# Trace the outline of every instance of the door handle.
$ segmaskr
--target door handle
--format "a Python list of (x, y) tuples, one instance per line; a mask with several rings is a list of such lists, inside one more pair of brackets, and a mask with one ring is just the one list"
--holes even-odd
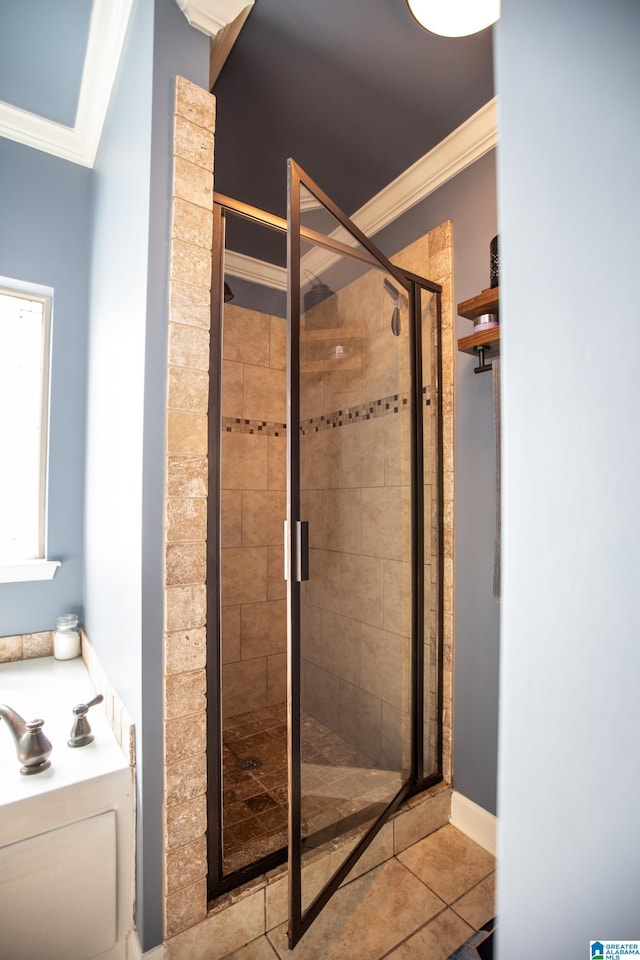
[(284, 528), (284, 566), (283, 577), (286, 582), (289, 578), (289, 548), (288, 525), (286, 518), (283, 522)]
[(296, 521), (296, 579), (298, 582), (307, 581), (309, 577), (308, 533), (308, 521)]
[[(309, 577), (308, 540), (308, 521), (295, 521), (295, 535), (296, 539), (295, 550), (296, 568), (294, 574), (294, 580), (298, 582), (307, 581)], [(284, 524), (284, 580), (287, 581), (289, 577), (289, 550), (288, 523), (285, 519)]]

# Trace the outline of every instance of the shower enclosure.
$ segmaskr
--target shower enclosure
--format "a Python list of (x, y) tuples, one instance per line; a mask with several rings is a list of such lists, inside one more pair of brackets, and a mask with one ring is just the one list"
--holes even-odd
[[(294, 946), (384, 823), (405, 798), (441, 780), (442, 655), (442, 512), (439, 330), (440, 286), (391, 264), (293, 161), (289, 161), (289, 210), (287, 222), (217, 194), (214, 206), (213, 290), (221, 293), (212, 308), (209, 481), (208, 581), (209, 891), (211, 898), (289, 859), (289, 941)], [(334, 875), (318, 890), (304, 867), (327, 848), (335, 853)]]

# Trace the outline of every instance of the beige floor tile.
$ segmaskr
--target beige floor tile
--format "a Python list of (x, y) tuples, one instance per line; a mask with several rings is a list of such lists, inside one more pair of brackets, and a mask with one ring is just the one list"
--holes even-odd
[(442, 960), (446, 960), (473, 932), (472, 928), (462, 920), (451, 910), (446, 910), (420, 930), (388, 956), (387, 960)]
[(338, 891), (293, 951), (288, 950), (285, 923), (269, 933), (269, 937), (281, 960), (291, 957), (297, 960), (373, 960), (381, 957), (443, 908), (444, 904), (396, 861), (391, 859)]
[(495, 917), (495, 874), (491, 874), (452, 905), (454, 910), (473, 927), (477, 929)]
[(277, 955), (266, 937), (262, 936), (226, 957), (225, 960), (277, 960)]
[(449, 904), (459, 898), (495, 869), (495, 858), (453, 827), (447, 825), (399, 854), (399, 860), (418, 877)]
[(264, 932), (264, 891), (260, 890), (255, 893), (219, 912), (210, 914), (205, 921), (186, 930), (168, 941), (168, 957), (172, 960), (219, 960), (236, 950), (262, 936)]

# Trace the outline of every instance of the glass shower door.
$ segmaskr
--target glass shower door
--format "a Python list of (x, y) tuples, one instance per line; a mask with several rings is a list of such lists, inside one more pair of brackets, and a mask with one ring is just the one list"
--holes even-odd
[(417, 418), (412, 417), (415, 377), (414, 288), (293, 162), (289, 160), (288, 465), (287, 507), (289, 794), (289, 944), (293, 947), (320, 912), (382, 825), (409, 792), (413, 768), (412, 715), (415, 705), (416, 559), (418, 530), (414, 484)]

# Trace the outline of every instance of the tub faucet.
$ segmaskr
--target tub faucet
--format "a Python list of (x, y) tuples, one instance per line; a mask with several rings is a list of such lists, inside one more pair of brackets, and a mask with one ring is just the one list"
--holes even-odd
[(31, 775), (42, 772), (51, 766), (49, 756), (52, 750), (52, 745), (42, 731), (44, 721), (39, 718), (26, 723), (22, 717), (6, 704), (0, 704), (0, 717), (4, 719), (8, 725), (14, 739), (18, 758), (22, 765), (20, 771), (23, 775)]

